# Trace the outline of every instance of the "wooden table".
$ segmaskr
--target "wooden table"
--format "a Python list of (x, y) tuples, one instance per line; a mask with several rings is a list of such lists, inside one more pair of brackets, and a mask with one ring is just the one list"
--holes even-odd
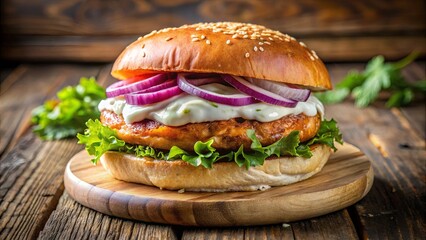
[[(63, 175), (66, 164), (74, 154), (83, 149), (75, 139), (55, 141), (42, 141), (31, 132), (30, 115), (32, 109), (47, 99), (52, 98), (59, 89), (67, 85), (76, 85), (81, 76), (96, 76), (102, 84), (106, 85), (114, 81), (109, 73), (111, 65), (65, 64), (23, 64), (15, 67), (3, 69), (1, 74), (0, 117), (0, 158), (0, 239), (26, 239), (30, 238), (51, 239), (227, 239), (353, 239), (361, 238), (380, 239), (419, 239), (425, 235), (425, 166), (426, 162), (425, 139), (425, 107), (424, 98), (419, 98), (411, 106), (398, 109), (386, 109), (381, 101), (366, 109), (356, 109), (350, 100), (338, 105), (327, 106), (327, 115), (334, 118), (338, 121), (346, 141), (359, 147), (373, 162), (375, 173), (375, 181), (370, 193), (360, 202), (343, 210), (320, 217), (293, 223), (251, 227), (213, 228), (200, 228), (173, 226), (131, 221), (108, 216), (84, 207), (72, 200), (64, 189)], [(351, 69), (362, 69), (364, 64), (328, 64), (333, 81), (339, 80)], [(404, 73), (406, 77), (412, 80), (425, 78), (425, 62), (411, 64)]]

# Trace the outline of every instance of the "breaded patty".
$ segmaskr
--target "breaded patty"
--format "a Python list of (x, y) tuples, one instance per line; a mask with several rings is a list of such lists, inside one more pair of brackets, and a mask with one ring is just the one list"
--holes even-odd
[(246, 134), (247, 129), (254, 129), (258, 138), (263, 146), (274, 143), (294, 130), (300, 130), (300, 138), (302, 142), (310, 139), (314, 137), (320, 127), (321, 119), (319, 115), (310, 117), (303, 114), (295, 115), (290, 115), (271, 122), (261, 122), (253, 120), (247, 120), (240, 118), (236, 118), (228, 120), (197, 123), (191, 123), (181, 126), (174, 127), (164, 125), (156, 121), (147, 119), (140, 122), (130, 124), (126, 124), (122, 116), (110, 111), (104, 110), (101, 114), (101, 122), (105, 125), (117, 131), (118, 137), (128, 143), (149, 146), (154, 148), (168, 150), (173, 146), (177, 146), (188, 151), (193, 151), (194, 144), (198, 141), (207, 141), (212, 138), (214, 139), (213, 147), (220, 151), (225, 151), (236, 150), (243, 144), (245, 149), (250, 149), (251, 141)]

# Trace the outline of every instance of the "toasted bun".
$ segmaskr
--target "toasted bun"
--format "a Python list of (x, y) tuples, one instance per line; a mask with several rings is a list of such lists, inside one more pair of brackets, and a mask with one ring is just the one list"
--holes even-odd
[(111, 74), (118, 79), (125, 79), (137, 75), (158, 72), (182, 72), (205, 73), (218, 73), (263, 79), (293, 84), (302, 85), (313, 90), (320, 90), (331, 89), (330, 77), (323, 63), (317, 56), (315, 52), (306, 47), (304, 43), (296, 41), (293, 37), (258, 25), (227, 22), (221, 23), (204, 23), (184, 26), (177, 28), (169, 28), (155, 31), (135, 41), (124, 50), (115, 62)]
[(111, 175), (120, 180), (154, 186), (156, 186), (162, 189), (193, 191), (223, 192), (228, 191), (251, 191), (268, 189), (272, 186), (277, 186), (286, 185), (307, 179), (321, 170), (327, 161), (331, 153), (331, 149), (325, 145), (315, 145), (312, 150), (313, 156), (308, 159), (297, 157), (285, 157), (269, 159), (265, 160), (264, 165), (250, 168), (239, 167), (233, 162), (223, 162), (215, 163), (211, 169), (200, 167), (195, 167), (181, 160), (174, 161), (156, 160), (149, 158), (138, 158), (133, 155), (116, 152), (107, 152), (101, 158), (101, 162), (104, 167)]

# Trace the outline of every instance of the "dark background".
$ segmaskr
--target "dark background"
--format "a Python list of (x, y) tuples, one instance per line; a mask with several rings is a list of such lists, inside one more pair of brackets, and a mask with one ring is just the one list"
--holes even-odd
[(204, 21), (235, 21), (257, 23), (289, 34), (306, 43), (310, 48), (315, 49), (321, 58), (326, 61), (365, 61), (375, 55), (381, 54), (390, 59), (397, 59), (415, 50), (421, 52), (424, 58), (426, 52), (425, 35), (425, 1), (421, 0), (400, 1), (368, 0), (353, 1), (309, 0), (266, 1), (218, 0), (96, 0), (2, 0), (1, 15), (2, 45), (1, 57), (4, 62), (41, 61), (112, 62), (123, 48), (138, 37), (157, 29)]

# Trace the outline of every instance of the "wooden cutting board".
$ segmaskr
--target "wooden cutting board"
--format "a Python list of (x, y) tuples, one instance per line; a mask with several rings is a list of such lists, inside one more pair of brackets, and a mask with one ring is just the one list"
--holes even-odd
[(318, 216), (342, 209), (355, 203), (365, 196), (371, 188), (373, 181), (373, 170), (370, 162), (360, 150), (352, 145), (345, 143), (329, 160), (321, 172), (307, 180), (287, 186), (275, 187), (265, 191), (247, 192), (213, 193), (177, 192), (116, 180), (107, 173), (100, 164), (96, 166), (92, 165), (89, 157), (85, 151), (79, 152), (68, 163), (65, 173), (65, 187), (72, 198), (85, 206), (106, 214), (119, 217), (150, 222), (182, 225), (201, 226), (231, 226), (258, 225), (289, 222)]

